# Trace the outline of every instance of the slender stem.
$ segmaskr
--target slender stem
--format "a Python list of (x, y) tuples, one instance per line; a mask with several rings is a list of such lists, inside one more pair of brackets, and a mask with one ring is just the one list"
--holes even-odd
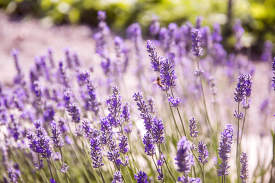
[[(179, 116), (180, 120), (183, 130), (185, 136), (187, 137), (185, 129), (183, 122), (183, 119), (182, 118), (178, 107), (176, 107), (177, 112)], [(172, 97), (174, 97), (174, 95), (172, 89), (171, 90)]]
[(105, 181), (101, 171), (101, 168), (99, 168), (99, 172), (103, 183), (105, 183)]
[(200, 168), (201, 172), (203, 172), (202, 166), (201, 165), (197, 157), (191, 148), (191, 151), (197, 162)]
[(247, 113), (247, 109), (245, 109), (244, 114), (244, 116), (242, 126), (241, 135), (240, 139), (240, 143), (241, 145), (243, 135), (244, 133), (244, 129), (246, 118)]
[(237, 140), (236, 155), (236, 159), (237, 175), (237, 182), (239, 183), (239, 135), (240, 121), (238, 116), (240, 111), (240, 102), (238, 102), (238, 109), (237, 114), (238, 112), (237, 117)]
[(202, 170), (203, 168), (202, 175), (203, 173), (202, 179), (202, 183), (205, 183), (205, 168), (204, 170), (205, 167), (203, 163)]
[(49, 159), (47, 157), (47, 163), (50, 173), (52, 179), (54, 179), (53, 174), (51, 168)]
[[(175, 117), (171, 106), (169, 102), (169, 107), (173, 118), (174, 124), (178, 133), (179, 136), (181, 134), (179, 130), (178, 125), (177, 125)], [(168, 98), (168, 94), (166, 90), (167, 99)]]
[(158, 167), (154, 159), (154, 155), (152, 155), (152, 159), (155, 166), (160, 177), (161, 175), (162, 172), (159, 172)]
[[(201, 89), (202, 94), (203, 102), (204, 107), (206, 116), (206, 120), (209, 126), (209, 128), (211, 131), (212, 133), (213, 131), (213, 129), (211, 125), (208, 111), (206, 103), (206, 100), (204, 91), (202, 79), (201, 74), (199, 74), (200, 83)], [(200, 73), (200, 71), (199, 60), (197, 59), (196, 58), (197, 68)]]

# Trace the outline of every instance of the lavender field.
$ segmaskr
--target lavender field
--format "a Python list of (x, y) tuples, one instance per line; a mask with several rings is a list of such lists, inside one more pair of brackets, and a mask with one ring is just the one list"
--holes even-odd
[(233, 26), (235, 48), (229, 52), (224, 48), (220, 25), (215, 23), (212, 27), (203, 26), (203, 18), (199, 17), (194, 25), (187, 21), (182, 24), (171, 23), (166, 27), (162, 27), (157, 19), (153, 19), (148, 31), (150, 36), (143, 36), (139, 23), (134, 23), (127, 28), (125, 37), (112, 32), (105, 20), (108, 15), (102, 11), (98, 11), (98, 27), (92, 30), (84, 26), (62, 26), (48, 28), (32, 19), (22, 22), (11, 22), (5, 15), (0, 14), (1, 29), (0, 62), (0, 182), (23, 183), (41, 182), (60, 183), (135, 183), (163, 182), (196, 183), (227, 183), (231, 182), (244, 183), (275, 183), (275, 108), (274, 104), (275, 80), (275, 59), (272, 55), (272, 43), (267, 40), (262, 50), (261, 58), (256, 61), (245, 47), (243, 37), (245, 32), (240, 21), (236, 21)]

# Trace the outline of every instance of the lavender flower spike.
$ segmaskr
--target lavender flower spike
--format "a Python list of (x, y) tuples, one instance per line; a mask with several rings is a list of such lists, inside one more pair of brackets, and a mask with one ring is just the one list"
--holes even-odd
[(194, 138), (198, 136), (197, 122), (195, 122), (197, 121), (193, 118), (189, 120), (189, 126), (190, 132), (190, 136)]
[(111, 183), (123, 183), (123, 181), (122, 176), (120, 171), (118, 171), (114, 173), (113, 179)]
[(175, 73), (175, 64), (173, 58), (172, 60), (172, 56), (171, 59), (161, 57), (160, 61), (161, 65), (160, 72), (160, 78), (162, 86), (162, 90), (166, 91), (176, 86), (175, 81), (176, 78)]
[(242, 181), (242, 183), (246, 183), (248, 176), (248, 166), (247, 162), (248, 164), (247, 160), (248, 162), (247, 158), (248, 158), (246, 153), (242, 153), (240, 158), (241, 168), (240, 177)]
[(168, 100), (170, 103), (172, 107), (178, 107), (181, 102), (181, 99), (179, 98), (175, 98), (171, 96), (170, 97), (169, 95)]
[(199, 57), (203, 55), (202, 42), (202, 35), (199, 29), (192, 29), (191, 35), (192, 37), (192, 50), (193, 54), (197, 57)]
[(138, 174), (137, 174), (134, 176), (136, 181), (138, 182), (136, 183), (149, 183), (147, 174), (145, 172), (141, 171), (139, 171)]
[(225, 130), (221, 133), (221, 137), (220, 144), (218, 151), (219, 151), (219, 157), (220, 157), (222, 161), (220, 165), (219, 166), (218, 172), (218, 176), (223, 176), (228, 175), (229, 164), (228, 166), (229, 156), (230, 154), (233, 141), (233, 127), (231, 124), (227, 124)]
[(198, 158), (200, 162), (200, 163), (205, 164), (206, 164), (208, 160), (207, 161), (208, 157), (208, 152), (206, 144), (204, 144), (201, 140), (198, 144), (198, 154), (199, 154)]
[(100, 140), (97, 138), (91, 138), (90, 141), (91, 156), (93, 167), (94, 168), (98, 168), (104, 165), (103, 163), (102, 150), (101, 152)]
[(151, 64), (154, 71), (159, 72), (160, 70), (160, 61), (156, 51), (156, 49), (153, 44), (152, 41), (148, 40), (147, 43), (147, 51), (149, 54), (150, 59), (151, 57)]
[(189, 141), (187, 140), (185, 136), (181, 138), (181, 139), (178, 143), (177, 148), (177, 152), (175, 160), (178, 167), (178, 169), (176, 169), (180, 172), (184, 172), (182, 173), (187, 174), (191, 171), (191, 168), (194, 164), (193, 156), (191, 152), (191, 145)]
[(251, 82), (251, 78), (250, 74), (246, 75), (245, 74), (241, 74), (238, 79), (238, 83), (236, 88), (235, 91), (234, 96), (235, 94), (234, 100), (237, 102), (242, 102), (245, 98), (246, 97), (250, 97), (251, 93), (251, 88), (252, 84)]

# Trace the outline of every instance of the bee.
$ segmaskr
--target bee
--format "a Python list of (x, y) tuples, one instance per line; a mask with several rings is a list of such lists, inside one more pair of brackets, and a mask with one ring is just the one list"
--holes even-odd
[(160, 77), (156, 77), (158, 78), (154, 81), (154, 84), (156, 84), (160, 87), (163, 88), (164, 86), (161, 81)]

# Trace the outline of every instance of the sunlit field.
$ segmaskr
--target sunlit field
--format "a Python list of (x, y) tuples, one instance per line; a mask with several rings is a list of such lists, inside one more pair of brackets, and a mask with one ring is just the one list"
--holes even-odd
[(244, 49), (243, 36), (245, 32), (240, 21), (235, 21), (232, 26), (234, 33), (234, 49), (228, 53), (224, 47), (220, 24), (215, 24), (210, 27), (202, 26), (203, 18), (198, 17), (194, 25), (187, 21), (182, 24), (171, 23), (166, 27), (162, 27), (157, 19), (153, 19), (149, 28), (149, 36), (144, 37), (139, 23), (132, 24), (125, 31), (125, 37), (112, 32), (105, 20), (108, 15), (103, 11), (99, 11), (97, 17), (98, 27), (91, 30), (86, 27), (63, 26), (51, 28), (46, 28), (27, 20), (22, 26), (14, 22), (9, 22), (4, 15), (0, 15), (0, 23), (6, 25), (0, 31), (2, 42), (0, 53), (0, 177), (0, 182), (23, 183), (41, 182), (60, 183), (135, 183), (163, 182), (198, 183), (246, 183), (250, 182), (275, 183), (275, 108), (274, 104), (275, 78), (275, 59), (272, 55), (272, 43), (267, 40), (262, 50), (262, 54), (259, 60), (253, 59), (249, 49)]

